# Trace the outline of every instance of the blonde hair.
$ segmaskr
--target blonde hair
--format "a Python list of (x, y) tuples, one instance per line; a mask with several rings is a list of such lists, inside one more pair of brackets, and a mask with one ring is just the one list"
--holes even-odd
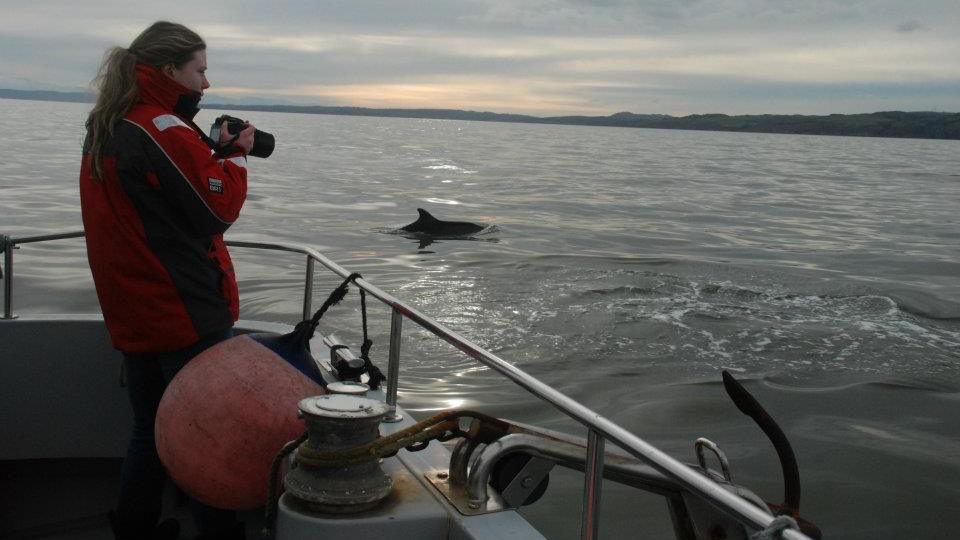
[(178, 69), (194, 58), (196, 51), (206, 50), (206, 44), (199, 35), (181, 24), (163, 21), (158, 21), (147, 28), (132, 42), (129, 48), (113, 47), (105, 53), (103, 62), (93, 83), (97, 90), (97, 100), (88, 117), (86, 125), (92, 164), (93, 178), (102, 179), (102, 156), (107, 142), (113, 134), (114, 127), (130, 110), (138, 99), (136, 65), (140, 63), (154, 66), (159, 68), (171, 64)]

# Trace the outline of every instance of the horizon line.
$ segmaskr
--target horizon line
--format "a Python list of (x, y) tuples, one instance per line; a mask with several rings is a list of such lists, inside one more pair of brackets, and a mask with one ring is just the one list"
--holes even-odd
[[(524, 113), (503, 113), (494, 111), (456, 108), (424, 107), (411, 108), (407, 107), (369, 107), (354, 105), (295, 104), (285, 103), (225, 103), (211, 102), (204, 104), (204, 107), (222, 109), (236, 107), (265, 107), (302, 109), (313, 108), (350, 109), (369, 111), (415, 111), (460, 112), (476, 114), (488, 114), (502, 116), (523, 117), (541, 120), (545, 120), (565, 118), (606, 119), (620, 115), (630, 115), (644, 117), (666, 117), (678, 119), (700, 116), (725, 116), (729, 117), (774, 116), (824, 117), (837, 116), (852, 116), (888, 113), (927, 113), (951, 115), (960, 113), (940, 110), (915, 110), (893, 109), (864, 112), (841, 112), (814, 114), (790, 113), (756, 113), (734, 114), (719, 112), (706, 112), (677, 115), (666, 113), (639, 113), (623, 110), (604, 115), (572, 114), (541, 116)], [(77, 91), (0, 88), (1, 93), (50, 94), (68, 97), (78, 97), (82, 96), (87, 99), (65, 99), (66, 102), (93, 102), (94, 91)], [(9, 99), (20, 99), (15, 96)]]

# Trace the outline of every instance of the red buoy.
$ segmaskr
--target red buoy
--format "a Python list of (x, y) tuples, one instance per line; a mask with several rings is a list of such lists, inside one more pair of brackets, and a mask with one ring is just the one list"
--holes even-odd
[(305, 425), (298, 417), (298, 403), (301, 399), (325, 393), (324, 389), (267, 348), (243, 334), (215, 345), (191, 360), (171, 381), (159, 405), (155, 425), (156, 445), (161, 460), (174, 482), (187, 493), (207, 505), (223, 509), (246, 510), (261, 506), (266, 502), (270, 469), (273, 459), (286, 443), (305, 433)]

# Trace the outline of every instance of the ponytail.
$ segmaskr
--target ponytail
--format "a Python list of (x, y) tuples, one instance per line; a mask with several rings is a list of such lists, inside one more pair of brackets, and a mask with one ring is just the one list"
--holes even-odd
[(128, 50), (117, 46), (108, 50), (94, 82), (98, 92), (97, 100), (88, 117), (86, 127), (88, 132), (89, 152), (92, 158), (92, 174), (94, 179), (101, 180), (103, 175), (102, 158), (107, 142), (112, 136), (116, 123), (126, 116), (139, 98), (136, 67), (137, 63), (152, 65), (159, 68), (171, 64), (179, 68), (192, 59), (197, 51), (205, 50), (206, 44), (199, 35), (181, 24), (159, 21), (147, 28), (133, 41)]
[(138, 90), (136, 82), (136, 55), (124, 48), (115, 47), (107, 51), (95, 81), (98, 91), (97, 102), (89, 114), (86, 124), (89, 140), (89, 151), (92, 158), (92, 169), (93, 177), (98, 180), (102, 178), (102, 157), (107, 141), (112, 137), (115, 124), (126, 115), (138, 99)]

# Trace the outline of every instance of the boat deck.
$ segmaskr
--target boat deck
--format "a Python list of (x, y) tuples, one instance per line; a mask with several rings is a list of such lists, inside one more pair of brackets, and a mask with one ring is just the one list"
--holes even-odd
[[(121, 458), (76, 458), (72, 459), (44, 459), (9, 461), (0, 461), (0, 493), (4, 494), (4, 502), (0, 507), (0, 539), (99, 540), (113, 538), (106, 513), (116, 506), (121, 462)], [(186, 497), (168, 482), (164, 500), (164, 518), (173, 517), (180, 521), (182, 538), (191, 538), (195, 533), (188, 509)], [(246, 525), (248, 538), (256, 538), (263, 523), (262, 510), (242, 513), (241, 518)]]

